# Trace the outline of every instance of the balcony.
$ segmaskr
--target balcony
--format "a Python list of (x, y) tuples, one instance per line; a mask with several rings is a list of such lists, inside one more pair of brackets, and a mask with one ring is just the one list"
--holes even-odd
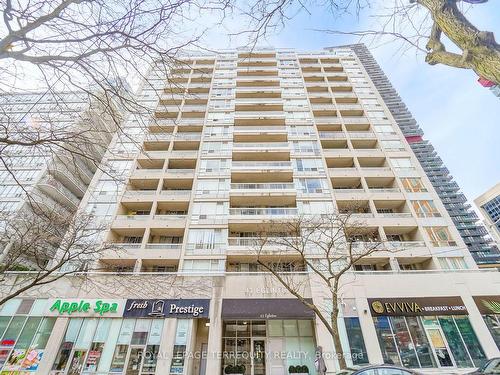
[(260, 152), (273, 150), (280, 151), (285, 149), (289, 149), (289, 145), (288, 142), (263, 142), (259, 143), (247, 142), (234, 142), (233, 145), (233, 150), (237, 151), (238, 150), (244, 150), (246, 151), (254, 149), (256, 151), (260, 151)]
[(274, 126), (235, 126), (233, 131), (235, 135), (241, 134), (242, 135), (257, 135), (280, 134), (287, 134), (287, 128), (280, 125)]
[(65, 206), (68, 206), (72, 208), (76, 208), (79, 205), (80, 201), (73, 193), (62, 184), (51, 176), (47, 175), (39, 181), (37, 185), (39, 189), (56, 201)]
[(231, 189), (241, 191), (251, 191), (249, 192), (260, 191), (277, 190), (281, 192), (288, 190), (295, 192), (295, 185), (292, 183), (231, 183)]
[(345, 133), (340, 131), (339, 132), (331, 131), (333, 132), (321, 131), (320, 130), (319, 135), (320, 139), (345, 139), (346, 137)]
[(376, 139), (376, 137), (375, 133), (371, 132), (347, 132), (347, 133), (351, 139), (364, 139), (371, 138)]
[(266, 161), (232, 161), (232, 171), (247, 170), (265, 170), (269, 171), (274, 170), (292, 170), (292, 165), (290, 161), (274, 161), (270, 162)]
[(275, 218), (293, 216), (297, 216), (298, 212), (297, 208), (288, 208), (274, 207), (272, 208), (230, 208), (229, 212), (231, 216), (253, 217), (260, 216), (270, 216)]

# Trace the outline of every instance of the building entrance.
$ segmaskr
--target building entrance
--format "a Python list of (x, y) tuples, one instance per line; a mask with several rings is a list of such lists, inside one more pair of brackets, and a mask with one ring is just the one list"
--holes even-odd
[(252, 375), (266, 375), (267, 371), (266, 370), (266, 338), (252, 338), (252, 351), (251, 355)]

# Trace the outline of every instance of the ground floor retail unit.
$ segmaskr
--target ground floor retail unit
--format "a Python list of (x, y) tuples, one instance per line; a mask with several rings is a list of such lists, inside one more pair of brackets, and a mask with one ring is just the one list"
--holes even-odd
[[(221, 374), (227, 366), (244, 365), (246, 375), (286, 375), (291, 365), (306, 365), (312, 375), (317, 347), (321, 344), (329, 370), (333, 370), (334, 353), (331, 339), (318, 319), (298, 300), (290, 298), (210, 299), (12, 299), (0, 309), (0, 374), (175, 374), (204, 375)], [(342, 299), (342, 316), (339, 320), (341, 340), (348, 363), (390, 363), (423, 370), (459, 371), (478, 366), (487, 358), (499, 355), (500, 339), (500, 296), (475, 296), (466, 302), (459, 296), (438, 297)]]

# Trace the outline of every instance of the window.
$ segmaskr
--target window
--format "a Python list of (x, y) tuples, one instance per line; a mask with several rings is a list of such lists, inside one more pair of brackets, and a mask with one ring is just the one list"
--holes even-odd
[(115, 211), (116, 207), (116, 204), (112, 203), (89, 203), (86, 207), (85, 211), (90, 215), (102, 217), (109, 217), (113, 215)]
[(443, 269), (456, 269), (454, 270), (461, 269), (468, 269), (468, 267), (464, 259), (460, 257), (446, 257), (444, 258), (438, 258), (440, 264)]
[(374, 125), (374, 131), (377, 133), (382, 133), (393, 134), (397, 134), (391, 125)]
[(447, 227), (426, 227), (425, 229), (434, 247), (451, 246), (457, 246), (456, 242), (452, 239), (451, 235)]
[(196, 187), (197, 194), (215, 194), (221, 192), (225, 192), (229, 191), (230, 184), (228, 179), (199, 179), (197, 182), (197, 189)]
[(124, 371), (137, 374), (154, 374), (158, 357), (159, 347), (164, 321), (163, 319), (119, 319), (71, 318), (66, 333), (53, 366), (54, 371), (64, 371), (69, 374), (78, 374), (82, 371), (96, 373), (120, 373)]
[(415, 211), (417, 215), (417, 217), (441, 217), (441, 215), (438, 211), (433, 201), (429, 200), (423, 200), (421, 201), (411, 201), (413, 208)]
[(422, 180), (419, 178), (402, 178), (401, 181), (404, 187), (407, 192), (426, 192), (428, 191), (423, 184)]
[(326, 179), (312, 178), (301, 178), (297, 180), (297, 188), (303, 193), (308, 193), (310, 194), (328, 192), (328, 185)]
[(402, 142), (398, 140), (381, 140), (382, 147), (385, 149), (390, 150), (405, 150), (404, 146)]
[(224, 271), (224, 260), (215, 259), (209, 260), (211, 259), (196, 260), (188, 259), (184, 260), (183, 267), (183, 271), (190, 272), (195, 272), (202, 271), (211, 272)]
[(217, 216), (223, 216), (228, 214), (228, 202), (194, 202), (192, 212), (193, 219), (199, 218), (200, 219), (211, 219)]
[(392, 158), (390, 159), (392, 166), (396, 169), (404, 169), (413, 168), (413, 166), (410, 158)]
[(214, 249), (219, 246), (227, 243), (227, 230), (217, 229), (190, 229), (188, 236), (188, 246), (195, 249)]
[(301, 201), (303, 202), (298, 202), (299, 212), (306, 215), (317, 215), (330, 214), (334, 211), (333, 207), (333, 203), (329, 201)]
[(228, 170), (229, 166), (229, 160), (227, 159), (202, 159), (201, 162), (201, 172), (223, 172)]
[(295, 169), (298, 171), (318, 171), (323, 170), (323, 164), (321, 159), (294, 159)]

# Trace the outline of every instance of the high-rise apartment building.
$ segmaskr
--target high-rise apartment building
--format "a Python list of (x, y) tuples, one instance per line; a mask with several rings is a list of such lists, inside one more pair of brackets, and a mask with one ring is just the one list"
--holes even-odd
[[(239, 50), (184, 56), (181, 64), (167, 72), (154, 68), (137, 99), (147, 108), (154, 109), (154, 117), (146, 111), (129, 116), (121, 133), (116, 135), (81, 204), (80, 211), (95, 215), (95, 224), (108, 224), (94, 239), (96, 246), (111, 243), (85, 274), (77, 274), (14, 298), (0, 308), (0, 347), (2, 371), (31, 371), (40, 374), (221, 374), (229, 365), (244, 365), (244, 375), (286, 375), (290, 365), (306, 365), (313, 374), (316, 347), (322, 346), (329, 375), (338, 367), (332, 338), (319, 319), (255, 262), (254, 239), (273, 222), (350, 210), (363, 223), (365, 231), (388, 247), (402, 250), (373, 252), (345, 275), (340, 293), (340, 337), (347, 364), (392, 363), (434, 373), (463, 372), (500, 353), (498, 272), (479, 269), (423, 168), (355, 51), (347, 46), (326, 51), (299, 53), (293, 50)], [(329, 301), (307, 266), (278, 249), (269, 248), (265, 257), (302, 286), (307, 299), (326, 309)], [(359, 247), (369, 238), (358, 236)]]
[[(22, 231), (20, 226), (41, 228), (42, 222), (52, 221), (55, 227), (56, 216), (69, 220), (76, 211), (99, 164), (117, 128), (116, 123), (119, 119), (119, 113), (112, 102), (105, 106), (95, 97), (84, 92), (50, 92), (0, 94), (0, 121), (2, 129), (2, 142), (0, 172), (0, 220), (3, 229), (1, 242), (0, 259), (11, 249), (12, 241), (22, 241), (29, 243), (31, 235), (37, 236), (28, 229)], [(6, 267), (29, 266), (30, 260), (16, 253), (14, 263)], [(61, 221), (60, 226), (61, 239), (64, 232), (65, 223)], [(52, 254), (46, 248), (36, 254)], [(54, 246), (58, 247), (58, 241), (53, 241)], [(115, 110), (116, 116), (112, 118)], [(23, 251), (22, 245), (19, 251)]]
[(492, 236), (499, 245), (500, 243), (500, 182), (493, 187), (475, 199), (474, 201), (476, 205), (481, 212), (485, 219), (485, 224), (489, 229)]
[(357, 55), (367, 72), (413, 151), (440, 198), (472, 255), (480, 267), (491, 267), (500, 264), (500, 252), (497, 247), (489, 238), (486, 229), (479, 223), (479, 219), (464, 195), (430, 142), (422, 138), (424, 133), (380, 67), (364, 44), (355, 44), (349, 46)]

